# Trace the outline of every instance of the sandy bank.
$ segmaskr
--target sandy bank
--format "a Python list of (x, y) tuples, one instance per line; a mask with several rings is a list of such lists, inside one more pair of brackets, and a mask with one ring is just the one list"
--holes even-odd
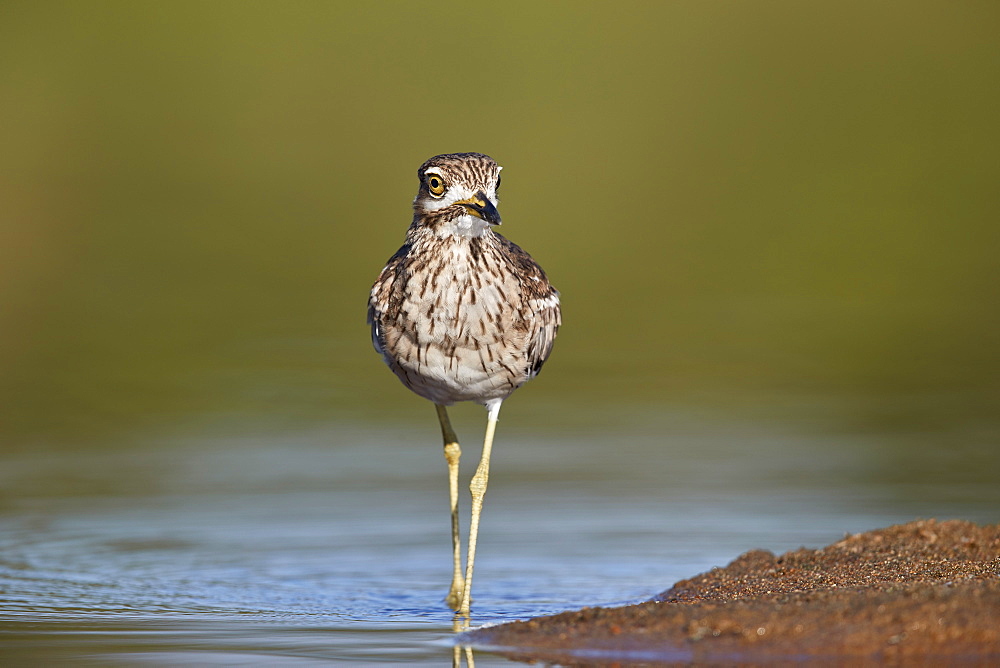
[(979, 526), (963, 521), (923, 520), (851, 536), (821, 549), (801, 549), (778, 556), (761, 550), (747, 552), (728, 565), (679, 582), (650, 602), (616, 608), (591, 608), (471, 631), (461, 639), (474, 646), (490, 648), (512, 658), (575, 665), (649, 664), (681, 662), (768, 662), (822, 657), (878, 661), (941, 660), (988, 664), (1000, 660), (1000, 525)]

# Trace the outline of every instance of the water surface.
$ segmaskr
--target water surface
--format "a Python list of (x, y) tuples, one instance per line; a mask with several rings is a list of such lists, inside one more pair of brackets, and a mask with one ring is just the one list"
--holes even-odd
[[(430, 414), (419, 432), (350, 424), (270, 437), (177, 437), (171, 441), (124, 443), (94, 451), (39, 449), (10, 456), (2, 474), (6, 493), (0, 516), (0, 621), (6, 662), (58, 661), (160, 665), (209, 664), (290, 665), (336, 661), (438, 665), (451, 660), (452, 615), (442, 602), (451, 569), (444, 461)], [(659, 415), (632, 429), (533, 439), (518, 430), (498, 439), (477, 564), (473, 624), (496, 623), (588, 605), (615, 605), (649, 598), (679, 579), (728, 562), (744, 550), (759, 547), (777, 551), (826, 544), (845, 534), (924, 516), (995, 520), (997, 489), (949, 482), (915, 489), (860, 480), (873, 444), (858, 435), (829, 437), (748, 423), (703, 422), (703, 417)], [(479, 449), (466, 438), (463, 480), (470, 474)], [(480, 651), (476, 662), (503, 662)]]

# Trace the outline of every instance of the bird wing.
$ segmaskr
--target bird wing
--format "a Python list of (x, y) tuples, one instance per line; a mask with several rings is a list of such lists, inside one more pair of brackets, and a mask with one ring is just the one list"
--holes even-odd
[(408, 249), (406, 244), (389, 259), (372, 288), (368, 303), (367, 322), (371, 328), (372, 341), (375, 349), (379, 354), (385, 355), (385, 343), (382, 322), (387, 319), (394, 320), (398, 312), (401, 299), (399, 295), (403, 281), (398, 280), (400, 272), (404, 269), (402, 259)]
[(524, 251), (520, 247), (501, 236), (497, 235), (508, 247), (508, 256), (514, 265), (514, 273), (520, 280), (525, 308), (525, 318), (528, 322), (528, 344), (529, 378), (536, 376), (551, 352), (556, 335), (561, 323), (561, 311), (559, 293), (549, 282), (543, 269)]
[(538, 374), (542, 366), (551, 353), (556, 334), (561, 323), (561, 311), (558, 292), (550, 286), (550, 290), (547, 296), (530, 300), (529, 303), (535, 314), (532, 326), (528, 357), (530, 364), (530, 373), (532, 377)]

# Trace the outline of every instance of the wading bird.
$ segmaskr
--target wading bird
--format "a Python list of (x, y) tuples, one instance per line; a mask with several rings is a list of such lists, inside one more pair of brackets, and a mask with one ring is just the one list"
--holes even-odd
[[(559, 293), (551, 286), (543, 270), (525, 251), (492, 230), (502, 222), (496, 207), (501, 168), (491, 157), (476, 153), (436, 155), (418, 169), (419, 189), (414, 202), (414, 216), (403, 245), (390, 259), (371, 290), (367, 313), (375, 348), (406, 387), (435, 404), (442, 433), (449, 476), (454, 571), (447, 602), (458, 614), (468, 616), (479, 522), (489, 474), (490, 455), (501, 403), (515, 390), (538, 373), (550, 353), (561, 319)], [(485, 405), (488, 417), (481, 459), (470, 485), (472, 499), (466, 568), (462, 573), (458, 510), (459, 444), (445, 407), (466, 400)]]

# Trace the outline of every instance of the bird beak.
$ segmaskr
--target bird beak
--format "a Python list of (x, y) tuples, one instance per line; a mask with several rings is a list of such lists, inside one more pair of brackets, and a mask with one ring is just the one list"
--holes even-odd
[(465, 206), (469, 213), (482, 219), (491, 225), (501, 225), (501, 218), (499, 212), (483, 191), (479, 191), (475, 196), (465, 200), (461, 200), (455, 203)]

